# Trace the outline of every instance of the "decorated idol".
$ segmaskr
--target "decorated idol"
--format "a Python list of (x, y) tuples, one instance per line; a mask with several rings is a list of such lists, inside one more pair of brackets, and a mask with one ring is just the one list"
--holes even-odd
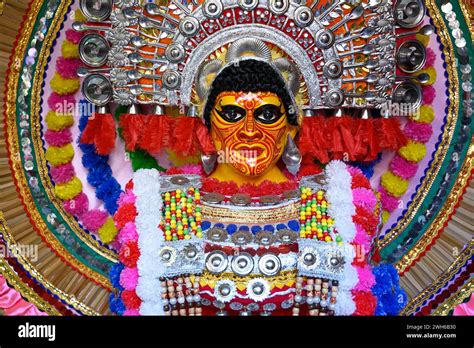
[[(106, 59), (107, 73), (91, 68), (81, 70), (83, 95), (98, 108), (82, 132), (81, 143), (93, 146), (100, 155), (108, 155), (115, 146), (117, 122), (127, 151), (139, 150), (167, 165), (138, 168), (118, 200), (113, 222), (119, 233), (109, 239), (118, 245), (119, 261), (109, 276), (115, 290), (110, 299), (111, 311), (121, 315), (197, 316), (202, 315), (307, 315), (311, 316), (397, 314), (407, 301), (394, 267), (378, 264), (377, 236), (381, 220), (380, 196), (359, 167), (378, 158), (381, 152), (397, 150), (407, 142), (388, 106), (391, 102), (415, 102), (420, 88), (406, 76), (396, 84), (394, 53), (396, 44), (393, 4), (388, 0), (361, 2), (337, 1), (320, 4), (283, 0), (210, 0), (188, 3), (175, 0), (166, 7), (132, 1), (116, 1), (112, 13), (113, 22), (104, 37), (89, 32), (81, 41), (81, 58), (89, 64), (101, 49), (111, 46)], [(408, 50), (406, 64), (417, 64), (418, 50)], [(81, 32), (92, 28), (76, 22), (75, 29)]]

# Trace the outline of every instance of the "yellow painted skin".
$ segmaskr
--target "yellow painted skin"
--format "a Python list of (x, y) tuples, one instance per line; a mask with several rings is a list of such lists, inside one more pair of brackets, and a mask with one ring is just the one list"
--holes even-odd
[(240, 186), (247, 183), (257, 185), (266, 180), (279, 183), (288, 181), (287, 177), (283, 174), (276, 164), (281, 157), (289, 134), (294, 137), (298, 127), (289, 124), (282, 99), (272, 92), (222, 92), (217, 96), (215, 106), (211, 113), (210, 119), (211, 123), (211, 135), (218, 152), (218, 162), (215, 171), (209, 176), (222, 181), (234, 181)]

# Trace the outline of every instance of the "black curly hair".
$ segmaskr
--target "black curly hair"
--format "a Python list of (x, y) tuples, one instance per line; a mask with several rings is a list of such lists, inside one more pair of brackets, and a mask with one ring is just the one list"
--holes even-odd
[(262, 61), (251, 59), (246, 59), (234, 64), (227, 66), (214, 80), (210, 90), (204, 111), (203, 117), (208, 128), (210, 128), (210, 115), (216, 101), (217, 96), (224, 91), (247, 92), (272, 92), (279, 96), (283, 102), (289, 123), (296, 126), (298, 121), (295, 107), (290, 107), (292, 100), (287, 89), (286, 84), (282, 77), (268, 64)]

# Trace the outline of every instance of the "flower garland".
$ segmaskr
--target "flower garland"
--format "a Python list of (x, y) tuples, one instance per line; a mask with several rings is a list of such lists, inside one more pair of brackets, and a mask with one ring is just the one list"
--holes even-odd
[[(89, 209), (88, 197), (82, 192), (82, 183), (75, 173), (72, 163), (74, 155), (71, 128), (74, 122), (74, 116), (64, 111), (68, 109), (70, 105), (75, 105), (76, 101), (74, 94), (80, 89), (80, 79), (72, 74), (81, 63), (78, 57), (78, 44), (83, 35), (70, 29), (66, 33), (66, 38), (61, 47), (62, 56), (57, 59), (56, 71), (50, 83), (52, 92), (47, 101), (50, 110), (45, 117), (47, 128), (45, 135), (45, 139), (48, 145), (45, 156), (51, 167), (50, 174), (55, 186), (55, 195), (62, 200), (65, 210), (70, 214), (78, 218), (82, 223), (86, 230), (97, 233), (104, 243), (110, 243), (114, 238), (117, 232), (112, 219), (105, 211), (97, 209)], [(82, 15), (78, 9), (75, 13), (75, 20), (83, 20)]]
[[(105, 209), (112, 215), (115, 213), (118, 207), (117, 201), (122, 191), (120, 184), (117, 181), (112, 175), (112, 171), (108, 163), (107, 164), (109, 156), (97, 154), (94, 145), (78, 143), (83, 153), (82, 158), (82, 165), (89, 171), (87, 177), (88, 183), (96, 189), (95, 193), (96, 197), (104, 202)], [(79, 128), (80, 132), (79, 139), (81, 138), (83, 130), (85, 128), (90, 116), (85, 110), (89, 110), (88, 106), (91, 104), (86, 101), (82, 100), (80, 101), (82, 114), (79, 123)]]
[[(136, 289), (136, 293), (143, 301), (140, 307), (140, 315), (163, 315), (162, 291), (161, 280), (158, 278), (165, 272), (159, 258), (154, 255), (164, 240), (164, 234), (159, 227), (162, 215), (162, 203), (160, 188), (159, 172), (152, 169), (143, 169), (134, 174), (134, 191), (137, 197), (136, 202), (137, 211), (136, 226), (138, 237), (138, 244), (140, 257), (137, 262), (138, 271), (140, 275)], [(153, 200), (154, 204), (150, 204)]]
[[(325, 168), (328, 181), (327, 189), (326, 193), (329, 204), (328, 209), (329, 214), (334, 220), (334, 226), (348, 247), (356, 235), (356, 229), (352, 219), (355, 213), (354, 205), (352, 203), (351, 176), (347, 169), (347, 165), (341, 161), (331, 161)], [(336, 304), (335, 311), (337, 315), (350, 315), (354, 313), (356, 309), (356, 305), (352, 297), (351, 290), (358, 282), (358, 277), (357, 272), (353, 264), (354, 256), (354, 249), (345, 247), (344, 251), (345, 255), (344, 278), (339, 282), (340, 288)]]
[[(379, 191), (383, 210), (382, 215), (382, 222), (384, 223), (388, 220), (390, 213), (397, 209), (400, 205), (400, 197), (404, 195), (408, 189), (409, 185), (409, 180), (414, 177), (418, 169), (418, 163), (422, 161), (426, 154), (426, 144), (430, 139), (433, 133), (433, 129), (431, 124), (435, 116), (432, 106), (436, 93), (432, 85), (436, 79), (436, 71), (433, 66), (435, 62), (436, 56), (434, 52), (431, 48), (427, 48), (427, 57), (425, 65), (425, 69), (417, 73), (427, 73), (430, 77), (428, 83), (422, 87), (423, 93), (423, 104), (419, 109), (418, 113), (411, 115), (403, 130), (404, 134), (408, 140), (408, 144), (400, 148), (395, 156), (391, 161), (389, 165), (389, 170), (381, 176)], [(384, 237), (381, 234), (379, 238)]]

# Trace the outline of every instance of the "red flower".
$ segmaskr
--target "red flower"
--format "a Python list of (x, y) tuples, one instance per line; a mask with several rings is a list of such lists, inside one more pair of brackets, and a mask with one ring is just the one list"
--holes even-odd
[(141, 300), (137, 295), (135, 291), (136, 290), (124, 290), (121, 295), (123, 302), (127, 309), (138, 309), (140, 306), (142, 301)]
[(375, 296), (371, 292), (355, 291), (353, 293), (353, 298), (355, 302), (356, 306), (356, 310), (354, 315), (359, 316), (372, 316), (374, 315), (377, 302)]
[(119, 254), (119, 258), (122, 263), (127, 267), (132, 268), (136, 267), (138, 258), (140, 254), (140, 253), (137, 242), (135, 241), (129, 241), (127, 242), (121, 246)]
[(114, 218), (115, 226), (119, 229), (123, 228), (123, 227), (127, 222), (131, 222), (134, 221), (137, 214), (136, 208), (134, 204), (132, 203), (128, 203), (119, 207), (114, 216)]
[(133, 180), (131, 180), (126, 184), (125, 188), (127, 191), (132, 190), (133, 190), (134, 186)]
[(352, 178), (352, 189), (361, 187), (369, 189), (371, 189), (371, 186), (369, 181), (364, 174), (354, 174)]
[(373, 214), (373, 213), (368, 211), (361, 207), (356, 207), (356, 213), (353, 217), (353, 221), (358, 224), (362, 226), (367, 233), (367, 234), (372, 235), (375, 233), (378, 225), (378, 221), (377, 219)]

